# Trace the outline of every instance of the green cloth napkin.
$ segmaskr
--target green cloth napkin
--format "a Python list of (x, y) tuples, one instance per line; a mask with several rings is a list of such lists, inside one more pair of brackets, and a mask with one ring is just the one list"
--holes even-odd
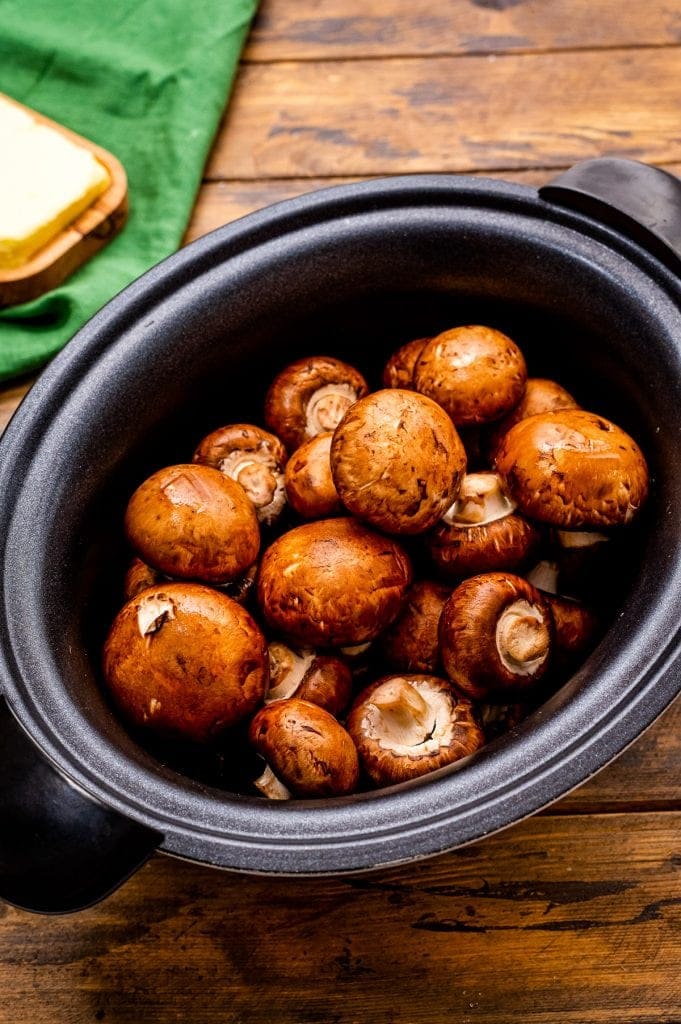
[(86, 320), (126, 285), (178, 247), (187, 224), (209, 150), (229, 92), (239, 55), (257, 0), (79, 0), (0, 0), (0, 90), (113, 152), (124, 165), (128, 178), (130, 214), (123, 232), (58, 288), (31, 302), (0, 311), (0, 380), (33, 370), (57, 352)]

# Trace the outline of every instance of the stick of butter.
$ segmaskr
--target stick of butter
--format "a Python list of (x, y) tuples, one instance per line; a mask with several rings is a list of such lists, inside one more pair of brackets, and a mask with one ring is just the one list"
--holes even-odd
[(29, 113), (0, 97), (0, 271), (21, 267), (41, 248), (54, 238), (86, 209), (109, 187), (110, 181), (107, 170), (92, 153), (57, 131), (34, 119)]

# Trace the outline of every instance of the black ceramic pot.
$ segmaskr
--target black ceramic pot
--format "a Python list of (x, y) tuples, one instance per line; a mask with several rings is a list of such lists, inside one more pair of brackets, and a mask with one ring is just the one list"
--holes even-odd
[[(589, 777), (639, 735), (669, 703), (681, 686), (678, 627), (681, 571), (681, 185), (670, 175), (631, 161), (607, 160), (583, 163), (538, 193), (531, 188), (468, 177), (422, 176), (374, 181), (318, 192), (247, 217), (197, 241), (144, 276), (106, 306), (49, 366), (19, 408), (0, 444), (0, 542), (1, 546), (0, 677), (6, 704), (0, 724), (0, 894), (23, 907), (45, 911), (77, 909), (109, 892), (156, 849), (216, 866), (251, 872), (302, 874), (353, 871), (404, 862), (459, 846), (510, 824), (546, 805)], [(142, 477), (158, 466), (187, 459), (200, 436), (223, 422), (257, 418), (267, 383), (278, 368), (301, 354), (327, 352), (343, 356), (376, 378), (387, 354), (404, 341), (464, 322), (484, 322), (504, 329), (522, 344), (533, 375), (558, 376), (586, 405), (614, 418), (639, 439), (652, 467), (653, 487), (633, 570), (606, 636), (578, 673), (522, 726), (486, 747), (463, 767), (377, 793), (321, 802), (274, 803), (224, 792), (178, 773), (143, 748), (114, 714), (101, 685), (99, 654), (125, 563), (120, 526), (127, 496)]]

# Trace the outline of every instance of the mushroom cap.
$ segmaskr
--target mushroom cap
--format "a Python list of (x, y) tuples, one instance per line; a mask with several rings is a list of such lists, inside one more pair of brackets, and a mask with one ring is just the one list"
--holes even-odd
[(414, 534), (422, 532), (435, 524), (457, 495), (466, 464), (465, 451), (451, 420), (435, 402), (415, 392), (396, 389), (384, 389), (363, 398), (350, 408), (334, 433), (331, 448), (331, 467), (336, 488), (344, 505), (356, 516), (389, 533)]
[(180, 464), (159, 470), (141, 484), (130, 498), (125, 515), (126, 534), (132, 546), (147, 564), (169, 576), (220, 583), (235, 579), (252, 565), (258, 554), (260, 542), (259, 527), (253, 506), (240, 485), (213, 468), (194, 464)]
[(427, 538), (428, 548), (433, 562), (441, 574), (450, 580), (459, 580), (465, 577), (498, 570), (514, 570), (522, 567), (538, 546), (540, 537), (537, 527), (519, 515), (510, 514), (504, 517), (479, 526), (461, 527), (449, 524), (441, 520)]
[(528, 378), (525, 391), (519, 402), (504, 418), (494, 425), (489, 436), (488, 449), (492, 462), (502, 438), (517, 422), (534, 415), (579, 407), (574, 397), (557, 382), (549, 379), (539, 378)]
[(447, 680), (428, 674), (410, 674), (384, 677), (371, 684), (358, 696), (348, 716), (347, 728), (356, 746), (365, 772), (376, 786), (390, 785), (418, 777), (467, 757), (482, 746), (484, 737), (473, 706), (468, 699), (458, 694)]
[(293, 451), (310, 438), (322, 432), (333, 431), (351, 404), (368, 393), (368, 387), (362, 375), (352, 366), (332, 357), (318, 356), (299, 360), (289, 365), (276, 376), (267, 393), (265, 401), (265, 421), (270, 429), (280, 438), (289, 450)]
[(509, 573), (496, 572), (470, 577), (455, 589), (445, 605), (441, 616), (439, 630), (441, 657), (447, 675), (462, 692), (473, 699), (504, 703), (532, 688), (548, 669), (554, 644), (552, 616), (546, 598), (526, 580)]
[(325, 518), (338, 512), (343, 508), (333, 480), (330, 461), (330, 451), (333, 432), (327, 432), (318, 435), (301, 445), (291, 456), (286, 466), (285, 479), (286, 494), (290, 505), (299, 515), (306, 519)]
[(135, 556), (129, 564), (124, 580), (123, 593), (125, 602), (135, 597), (143, 590), (152, 587), (156, 587), (164, 581), (164, 575)]
[(252, 720), (249, 730), (249, 739), (258, 752), (267, 762), (276, 776), (297, 796), (321, 797), (349, 794), (356, 790), (359, 780), (359, 766), (357, 752), (350, 736), (329, 712), (311, 702), (296, 698), (272, 702), (259, 710)]
[(510, 411), (520, 400), (524, 392), (527, 374), (524, 357), (515, 343), (503, 333), (485, 326), (473, 325), (454, 328), (437, 335), (426, 344), (416, 364), (414, 372), (414, 383), (416, 390), (430, 397), (444, 408), (457, 426), (485, 423), (498, 419)]
[(492, 472), (467, 473), (462, 482), (458, 498), (425, 539), (433, 562), (449, 580), (496, 570), (511, 570), (521, 566), (539, 542), (539, 533), (536, 527), (514, 513), (515, 505), (504, 492), (500, 476)]
[(207, 741), (253, 712), (263, 699), (268, 681), (267, 643), (254, 619), (236, 602), (208, 587), (196, 584), (177, 582), (145, 590), (122, 608), (113, 623), (104, 647), (104, 676), (116, 703), (130, 721), (161, 734), (201, 742)]
[(519, 421), (503, 438), (496, 457), (496, 466), (509, 493), (524, 514), (531, 518), (565, 528), (615, 526), (630, 522), (645, 500), (648, 490), (648, 470), (643, 454), (634, 440), (619, 427), (600, 416), (583, 410), (563, 410), (538, 415)]
[(348, 707), (352, 696), (353, 676), (350, 667), (339, 658), (327, 655), (318, 655), (312, 662), (305, 673), (294, 695), (299, 698), (315, 704), (323, 708), (336, 718)]
[(425, 673), (436, 673), (440, 665), (438, 631), (439, 619), (445, 603), (451, 593), (451, 587), (429, 580), (420, 580), (413, 583), (407, 591), (404, 606), (395, 621), (381, 636), (378, 642), (388, 664), (394, 671)]
[(265, 699), (266, 703), (294, 697), (309, 701), (323, 708), (336, 717), (349, 705), (352, 694), (353, 677), (349, 666), (339, 658), (320, 654), (309, 648), (296, 650), (279, 641), (269, 643), (270, 688)]
[(551, 609), (555, 626), (556, 652), (561, 661), (565, 664), (572, 665), (590, 650), (596, 641), (599, 625), (599, 618), (593, 610), (575, 600), (556, 595), (548, 594), (546, 597)]
[(308, 523), (295, 528), (278, 538), (267, 550), (262, 558), (258, 582), (258, 601), (267, 623), (282, 635), (303, 646), (338, 646), (360, 644), (372, 639), (391, 623), (401, 608), (407, 587), (411, 581), (411, 565), (407, 555), (397, 543), (371, 531), (352, 518), (339, 518)]
[(239, 423), (221, 427), (205, 437), (199, 444), (193, 456), (193, 462), (214, 467), (241, 485), (255, 507), (258, 520), (269, 525), (277, 519), (285, 505), (283, 478), (287, 455), (286, 449), (278, 437), (254, 425)]
[(400, 347), (389, 359), (383, 371), (382, 380), (384, 388), (397, 388), (407, 390), (414, 390), (413, 376), (415, 365), (430, 337), (414, 339)]

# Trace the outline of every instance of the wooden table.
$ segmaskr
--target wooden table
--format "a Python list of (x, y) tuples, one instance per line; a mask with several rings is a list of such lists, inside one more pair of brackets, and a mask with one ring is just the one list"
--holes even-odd
[[(419, 1022), (527, 1022), (645, 1024), (681, 1021), (681, 705), (677, 705), (613, 765), (551, 809), (503, 833), (449, 855), (379, 874), (326, 880), (273, 880), (227, 875), (158, 855), (115, 895), (98, 907), (68, 918), (38, 918), (4, 907), (0, 911), (0, 1021), (62, 1024), (186, 1022), (415, 1024)], [(265, 0), (243, 60), (232, 103), (217, 140), (190, 227), (188, 239), (269, 202), (326, 184), (367, 176), (420, 171), (465, 171), (538, 184), (576, 159), (607, 153), (634, 157), (681, 170), (681, 8), (671, 0), (573, 0), (563, 5), (544, 0), (297, 0)], [(0, 426), (4, 424), (27, 386), (19, 384), (0, 392)]]

